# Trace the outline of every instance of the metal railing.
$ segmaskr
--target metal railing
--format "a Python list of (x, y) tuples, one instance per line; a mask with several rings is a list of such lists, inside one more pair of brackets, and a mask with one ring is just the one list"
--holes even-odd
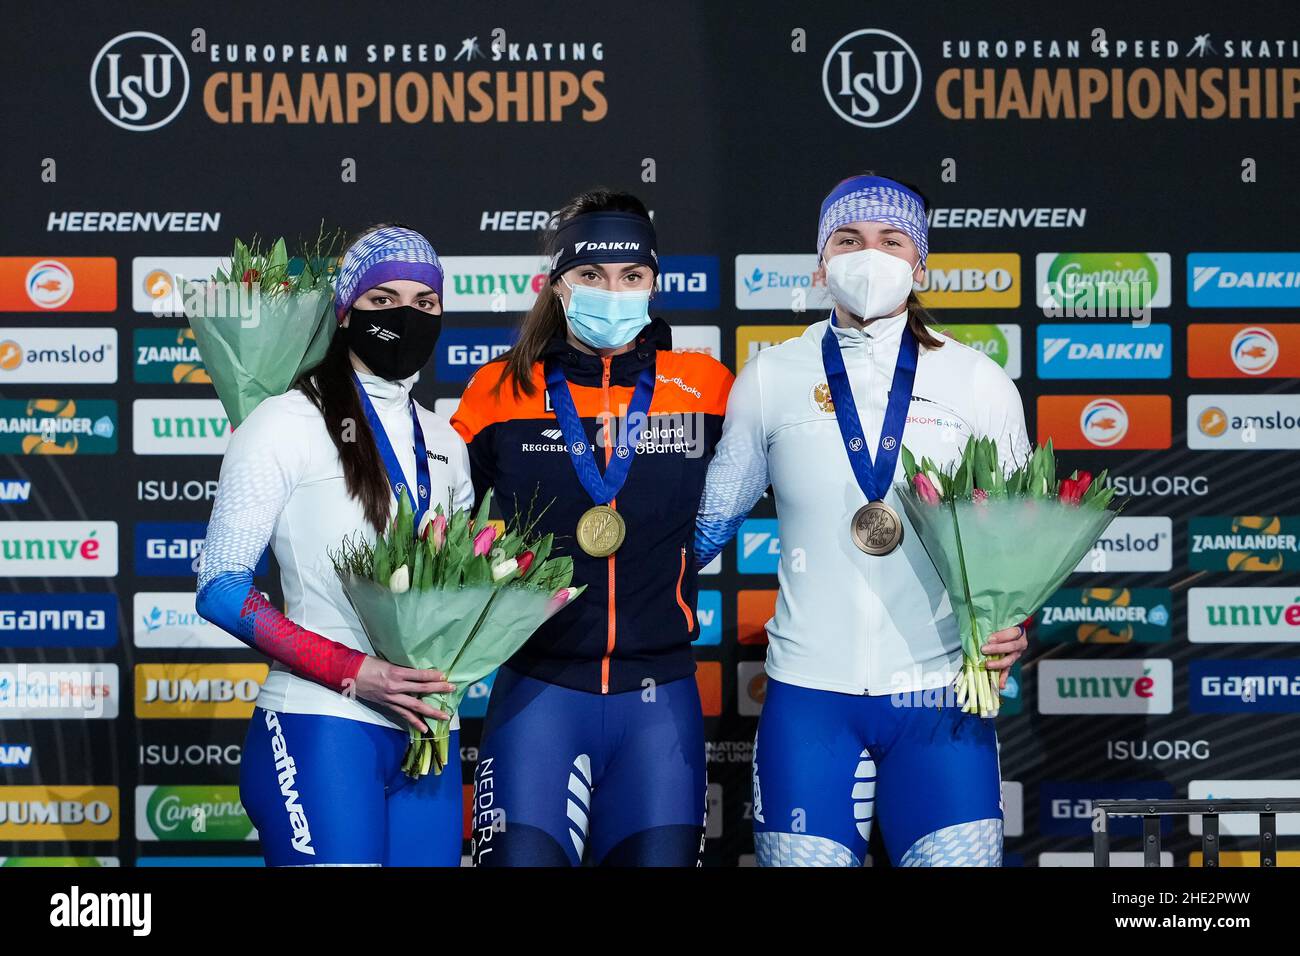
[(1208, 868), (1219, 867), (1219, 815), (1229, 813), (1249, 813), (1259, 815), (1259, 841), (1260, 867), (1275, 867), (1277, 863), (1277, 814), (1281, 812), (1300, 812), (1300, 799), (1245, 799), (1199, 800), (1166, 799), (1162, 800), (1094, 800), (1091, 804), (1100, 824), (1094, 833), (1094, 867), (1110, 866), (1109, 816), (1142, 816), (1144, 867), (1160, 867), (1161, 817), (1201, 815), (1202, 819), (1202, 839), (1203, 865)]

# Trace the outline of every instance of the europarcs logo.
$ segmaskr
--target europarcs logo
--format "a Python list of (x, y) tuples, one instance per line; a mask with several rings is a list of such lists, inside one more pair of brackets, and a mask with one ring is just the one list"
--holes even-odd
[(918, 100), (921, 90), (921, 71), (918, 58), (910, 46), (898, 36), (885, 30), (867, 28), (847, 34), (833, 45), (823, 65), (823, 90), (832, 108), (845, 121), (864, 128), (877, 128), (891, 125), (907, 115)]
[(90, 72), (90, 90), (96, 106), (109, 121), (122, 128), (133, 131), (150, 131), (166, 125), (178, 115), (188, 97), (190, 81), (187, 65), (178, 48), (162, 36), (144, 31), (132, 31), (115, 36), (101, 48), (93, 61)]

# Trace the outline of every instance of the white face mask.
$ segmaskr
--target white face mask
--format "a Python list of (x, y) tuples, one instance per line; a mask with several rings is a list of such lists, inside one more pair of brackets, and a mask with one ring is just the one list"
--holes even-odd
[(912, 291), (914, 266), (910, 268), (905, 260), (877, 249), (868, 249), (834, 256), (826, 264), (828, 290), (836, 303), (860, 318), (868, 320), (894, 314)]

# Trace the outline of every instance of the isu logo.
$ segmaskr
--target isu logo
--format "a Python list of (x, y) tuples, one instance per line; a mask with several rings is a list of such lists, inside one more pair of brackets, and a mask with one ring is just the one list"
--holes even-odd
[(1226, 432), (1228, 425), (1228, 419), (1226, 413), (1220, 407), (1212, 406), (1203, 410), (1198, 417), (1198, 427), (1202, 434), (1212, 437), (1220, 437)]
[(100, 50), (92, 64), (90, 80), (92, 95), (99, 110), (109, 121), (122, 128), (134, 131), (148, 131), (164, 126), (177, 116), (188, 97), (189, 75), (183, 56), (171, 42), (156, 34), (134, 30), (113, 38)]
[(1279, 350), (1278, 340), (1270, 330), (1260, 327), (1249, 327), (1238, 332), (1234, 337), (1231, 344), (1231, 357), (1236, 368), (1246, 375), (1263, 375), (1272, 369), (1278, 360)]
[(823, 66), (823, 89), (829, 103), (841, 118), (859, 127), (876, 128), (891, 125), (906, 116), (916, 103), (921, 91), (921, 73), (919, 61), (911, 47), (895, 34), (879, 29), (862, 29), (844, 36), (830, 50)]
[(1087, 403), (1080, 417), (1080, 427), (1085, 439), (1099, 447), (1108, 447), (1118, 444), (1128, 432), (1129, 416), (1124, 406), (1115, 399), (1103, 398)]

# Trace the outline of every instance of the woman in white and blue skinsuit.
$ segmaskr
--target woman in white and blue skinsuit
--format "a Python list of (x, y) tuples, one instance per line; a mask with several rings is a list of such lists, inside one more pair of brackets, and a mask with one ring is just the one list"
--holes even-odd
[[(466, 446), (448, 422), (412, 401), (410, 390), (440, 335), (443, 271), (427, 239), (409, 229), (387, 225), (368, 230), (346, 250), (335, 293), (340, 326), (324, 359), (286, 394), (267, 399), (235, 430), (223, 462), (198, 580), (198, 613), (273, 659), (273, 668), (259, 695), (242, 754), (241, 799), (258, 831), (268, 865), (459, 865), (462, 842), (462, 792), (456, 723), (452, 724), (450, 765), (415, 782), (400, 771), (410, 725), (421, 727), (418, 716), (446, 717), (418, 698), (451, 689), (438, 672), (398, 667), (377, 658), (337, 579), (327, 553), (358, 532), (372, 540), (395, 513), (398, 489), (418, 488), (416, 509), (451, 499), (456, 509), (473, 506)], [(280, 569), (286, 612), (282, 614), (261, 596), (252, 573), (269, 542)]]

